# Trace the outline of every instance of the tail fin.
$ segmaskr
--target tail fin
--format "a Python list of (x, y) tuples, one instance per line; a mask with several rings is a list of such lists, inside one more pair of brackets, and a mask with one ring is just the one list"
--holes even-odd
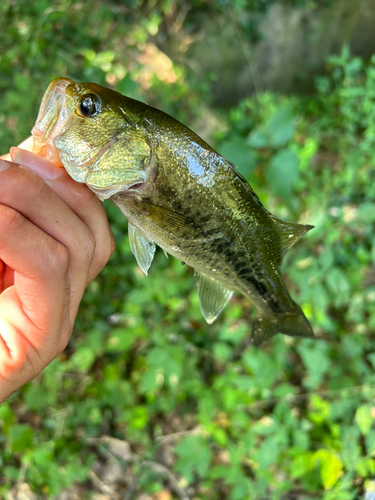
[(295, 337), (314, 338), (314, 333), (308, 321), (299, 306), (295, 305), (295, 307), (292, 311), (272, 316), (259, 316), (255, 317), (252, 327), (252, 344), (258, 346), (271, 338), (276, 334), (281, 333)]

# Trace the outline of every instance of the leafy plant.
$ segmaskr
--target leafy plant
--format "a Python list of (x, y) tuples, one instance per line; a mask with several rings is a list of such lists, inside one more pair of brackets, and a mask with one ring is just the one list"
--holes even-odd
[[(108, 470), (120, 470), (120, 478), (112, 484), (114, 491), (135, 497), (145, 492), (157, 499), (166, 498), (223, 499), (355, 499), (373, 487), (375, 442), (374, 413), (375, 324), (374, 151), (375, 58), (366, 63), (344, 51), (327, 61), (327, 73), (317, 80), (317, 93), (311, 97), (284, 96), (268, 93), (246, 99), (228, 113), (210, 108), (215, 120), (213, 143), (221, 153), (236, 163), (269, 209), (282, 218), (315, 224), (315, 228), (287, 254), (283, 267), (290, 290), (313, 324), (317, 340), (296, 340), (278, 336), (261, 350), (248, 345), (253, 308), (245, 298), (235, 295), (215, 324), (208, 326), (201, 317), (193, 273), (177, 261), (158, 252), (148, 277), (142, 276), (130, 252), (126, 220), (109, 201), (105, 204), (118, 246), (108, 266), (87, 289), (68, 349), (15, 397), (0, 407), (0, 496), (12, 498), (20, 483), (27, 482), (40, 498), (52, 498), (62, 493), (90, 499)], [(140, 65), (133, 61), (175, 4), (171, 2), (158, 3), (142, 17), (140, 1), (129, 4), (122, 2), (81, 4), (66, 0), (59, 2), (9, 2), (1, 5), (0, 85), (2, 104), (0, 115), (0, 138), (4, 147), (25, 138), (35, 118), (39, 98), (51, 77), (63, 74), (113, 85), (133, 96), (147, 99), (190, 123), (202, 120), (201, 102), (210, 103), (207, 87), (179, 65), (171, 63), (175, 80), (167, 83), (154, 74), (145, 84), (140, 75)], [(118, 444), (117, 448), (104, 439), (108, 435)], [(126, 456), (118, 451), (123, 445), (128, 451)]]

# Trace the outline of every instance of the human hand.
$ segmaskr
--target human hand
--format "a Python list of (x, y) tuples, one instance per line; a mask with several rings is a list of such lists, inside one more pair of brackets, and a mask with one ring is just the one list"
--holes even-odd
[[(0, 403), (17, 389), (40, 373), (65, 347), (71, 335), (78, 308), (86, 286), (102, 269), (114, 251), (114, 239), (101, 202), (84, 184), (77, 184), (63, 169), (28, 151), (12, 147), (11, 154), (13, 162), (0, 159)], [(31, 150), (33, 142), (29, 139), (21, 146)]]

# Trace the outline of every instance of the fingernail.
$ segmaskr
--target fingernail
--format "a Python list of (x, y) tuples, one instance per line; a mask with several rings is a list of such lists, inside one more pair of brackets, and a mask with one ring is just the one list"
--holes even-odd
[(10, 163), (4, 160), (0, 159), (0, 172), (6, 171), (6, 170), (10, 168)]
[(57, 167), (53, 164), (47, 160), (35, 154), (25, 150), (15, 147), (10, 148), (10, 152), (13, 162), (21, 165), (25, 167), (36, 174), (44, 180), (49, 181), (58, 179), (64, 175), (64, 169)]

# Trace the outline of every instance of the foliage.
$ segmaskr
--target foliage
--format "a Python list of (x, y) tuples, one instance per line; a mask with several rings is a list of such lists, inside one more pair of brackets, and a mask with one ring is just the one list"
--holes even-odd
[[(109, 201), (106, 206), (118, 247), (108, 266), (87, 289), (68, 349), (15, 397), (0, 407), (0, 496), (10, 497), (20, 483), (27, 482), (40, 498), (53, 498), (63, 491), (78, 488), (80, 498), (91, 498), (105, 476), (104, 466), (115, 463), (122, 473), (115, 493), (163, 499), (160, 492), (171, 492), (163, 498), (220, 499), (353, 499), (374, 487), (369, 480), (375, 473), (374, 383), (375, 353), (375, 253), (374, 224), (375, 58), (367, 63), (350, 56), (347, 49), (327, 62), (327, 74), (318, 79), (314, 97), (288, 97), (267, 93), (246, 99), (227, 114), (209, 107), (208, 82), (199, 84), (195, 74), (155, 52), (151, 53), (165, 63), (166, 73), (154, 71), (147, 56), (149, 40), (162, 25), (175, 2), (162, 2), (141, 17), (141, 2), (111, 2), (107, 8), (102, 2), (78, 3), (68, 0), (59, 2), (25, 1), (4, 3), (0, 7), (2, 21), (0, 67), (0, 138), (4, 148), (24, 138), (34, 121), (40, 97), (49, 80), (59, 74), (113, 85), (122, 92), (150, 101), (189, 124), (199, 124), (206, 109), (215, 117), (212, 140), (217, 149), (236, 164), (270, 210), (282, 218), (315, 224), (315, 229), (288, 253), (284, 263), (289, 288), (313, 324), (317, 340), (296, 340), (278, 336), (262, 349), (249, 347), (249, 332), (253, 310), (248, 300), (236, 295), (216, 322), (208, 327), (200, 314), (193, 272), (181, 263), (158, 252), (148, 277), (142, 276), (129, 249), (126, 220)], [(118, 453), (119, 443), (129, 443), (128, 455)]]

